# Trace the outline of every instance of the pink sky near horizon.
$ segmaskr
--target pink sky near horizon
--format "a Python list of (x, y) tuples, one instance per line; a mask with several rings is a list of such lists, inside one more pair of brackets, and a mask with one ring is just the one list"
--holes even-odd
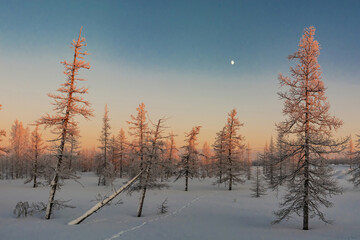
[[(80, 77), (85, 77), (89, 80), (81, 84), (89, 87), (89, 93), (85, 98), (92, 102), (96, 117), (89, 121), (79, 119), (82, 147), (91, 148), (100, 145), (97, 140), (100, 134), (104, 105), (108, 103), (112, 133), (117, 134), (121, 127), (128, 133), (128, 122), (131, 114), (136, 114), (136, 108), (141, 102), (145, 103), (150, 118), (154, 121), (161, 117), (170, 117), (167, 123), (169, 130), (177, 134), (176, 141), (177, 147), (181, 147), (183, 143), (184, 133), (189, 131), (194, 125), (202, 125), (199, 138), (199, 149), (206, 140), (210, 145), (214, 142), (215, 135), (225, 123), (228, 113), (233, 108), (237, 108), (239, 119), (244, 125), (240, 131), (245, 138), (244, 143), (249, 143), (254, 152), (263, 150), (265, 142), (269, 142), (271, 136), (276, 140), (275, 123), (284, 119), (281, 112), (283, 104), (275, 93), (279, 90), (277, 80), (277, 74), (267, 75), (259, 74), (252, 76), (229, 76), (229, 81), (225, 83), (217, 76), (208, 76), (205, 72), (189, 73), (180, 73), (175, 71), (151, 72), (143, 70), (124, 68), (113, 68), (94, 62), (90, 71), (80, 73)], [(60, 83), (64, 81), (65, 77), (62, 73), (62, 66), (58, 63), (41, 74), (37, 71), (47, 64), (43, 62), (36, 67), (24, 67), (16, 75), (2, 76), (9, 80), (5, 85), (6, 92), (0, 98), (3, 108), (0, 114), (2, 119), (0, 128), (5, 129), (9, 137), (11, 126), (16, 119), (26, 124), (30, 124), (46, 112), (52, 113), (50, 100), (46, 93), (54, 93)], [(324, 79), (325, 84), (328, 88), (327, 95), (332, 106), (331, 113), (344, 120), (344, 127), (335, 134), (342, 137), (350, 135), (354, 137), (358, 133), (357, 124), (360, 119), (359, 115), (354, 113), (355, 107), (359, 105), (360, 101), (353, 98), (359, 89), (359, 85), (346, 83), (342, 84), (332, 78), (328, 80), (325, 74)], [(115, 84), (107, 84), (105, 79), (116, 78)], [(170, 84), (165, 80), (171, 77), (176, 80)], [(20, 88), (17, 82), (21, 79), (37, 79), (32, 81), (20, 80)], [(207, 80), (207, 85), (203, 85), (203, 81), (196, 81), (202, 78)], [(51, 138), (50, 134), (45, 134), (46, 140)], [(52, 77), (55, 81), (45, 81)], [(180, 99), (184, 94), (184, 104)], [(262, 83), (256, 80), (263, 79)], [(282, 72), (288, 76), (287, 71)], [(156, 90), (161, 86), (161, 91)]]

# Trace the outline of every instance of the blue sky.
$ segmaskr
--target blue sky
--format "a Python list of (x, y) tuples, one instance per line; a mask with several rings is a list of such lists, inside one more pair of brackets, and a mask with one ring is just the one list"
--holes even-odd
[[(71, 59), (72, 53), (69, 44), (82, 26), (88, 44), (87, 51), (92, 54), (87, 58), (93, 68), (82, 75), (90, 80), (84, 85), (91, 87), (88, 98), (94, 105), (96, 117), (92, 122), (81, 122), (85, 145), (95, 145), (101, 122), (104, 104), (108, 103), (113, 122), (114, 131), (118, 131), (120, 127), (127, 128), (125, 123), (140, 102), (144, 101), (152, 117), (171, 116), (169, 124), (180, 137), (194, 125), (203, 125), (203, 139), (212, 142), (216, 131), (220, 130), (229, 111), (233, 108), (238, 108), (240, 120), (245, 123), (243, 132), (247, 140), (259, 149), (274, 134), (274, 123), (280, 121), (282, 104), (277, 98), (277, 74), (281, 72), (287, 75), (290, 64), (285, 57), (295, 51), (304, 27), (316, 26), (316, 39), (320, 42), (322, 49), (319, 61), (324, 73), (323, 77), (333, 109), (333, 113), (344, 120), (345, 124), (342, 136), (356, 132), (360, 118), (355, 109), (360, 103), (356, 95), (359, 89), (360, 29), (360, 1), (354, 1), (164, 1), (136, 1), (0, 1), (0, 72), (2, 93), (0, 99), (4, 109), (1, 114), (4, 121), (1, 127), (9, 129), (15, 118), (29, 123), (51, 109), (46, 93), (53, 92), (64, 79), (59, 61)], [(85, 129), (99, 129), (91, 133)], [(230, 65), (230, 60), (235, 60), (235, 65)]]

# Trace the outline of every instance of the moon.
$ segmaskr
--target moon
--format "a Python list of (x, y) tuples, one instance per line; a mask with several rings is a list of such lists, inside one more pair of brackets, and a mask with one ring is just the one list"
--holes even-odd
[(231, 62), (231, 65), (234, 65), (235, 61), (234, 63), (234, 60), (231, 60), (230, 64)]

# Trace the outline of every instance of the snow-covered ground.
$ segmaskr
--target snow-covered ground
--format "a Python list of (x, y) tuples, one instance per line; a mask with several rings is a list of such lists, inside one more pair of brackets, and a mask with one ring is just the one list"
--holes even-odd
[[(251, 198), (249, 187), (251, 182), (236, 186), (233, 191), (227, 191), (225, 187), (212, 185), (212, 179), (190, 181), (188, 193), (183, 191), (184, 185), (183, 181), (171, 182), (168, 189), (149, 191), (146, 196), (143, 217), (137, 219), (136, 214), (139, 194), (134, 192), (131, 196), (123, 193), (118, 196), (110, 206), (106, 206), (79, 225), (69, 227), (68, 222), (78, 217), (94, 205), (97, 194), (105, 195), (111, 193), (111, 188), (97, 187), (97, 177), (90, 173), (82, 174), (81, 182), (84, 186), (69, 180), (56, 197), (63, 200), (72, 200), (68, 203), (77, 207), (73, 209), (64, 209), (54, 213), (52, 220), (43, 220), (41, 215), (36, 215), (25, 218), (16, 218), (12, 212), (17, 202), (22, 201), (35, 202), (48, 200), (48, 188), (44, 187), (33, 189), (30, 184), (24, 185), (22, 180), (6, 181), (0, 181), (0, 240), (25, 239), (60, 239), (64, 240), (83, 239), (153, 239), (159, 240), (192, 239), (201, 240), (254, 239), (259, 240), (264, 239), (289, 240), (304, 239), (345, 240), (360, 239), (360, 229), (359, 225), (360, 217), (359, 205), (360, 201), (360, 190), (353, 188), (351, 184), (347, 182), (344, 174), (347, 170), (347, 166), (336, 166), (335, 176), (344, 190), (343, 194), (333, 197), (334, 207), (324, 210), (328, 219), (334, 220), (333, 225), (327, 225), (317, 219), (310, 219), (310, 231), (302, 231), (302, 218), (296, 217), (276, 225), (269, 224), (274, 218), (273, 211), (277, 209), (279, 200), (276, 193), (268, 191), (266, 196), (258, 199)], [(158, 207), (168, 197), (168, 213), (159, 215)], [(115, 184), (118, 188), (123, 181), (118, 180)], [(120, 198), (123, 204), (115, 204)]]

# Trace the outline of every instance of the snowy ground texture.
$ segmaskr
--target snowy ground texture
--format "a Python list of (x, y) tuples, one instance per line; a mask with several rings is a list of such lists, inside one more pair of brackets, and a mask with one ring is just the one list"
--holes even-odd
[[(347, 170), (347, 166), (335, 166), (335, 176), (344, 190), (343, 194), (333, 198), (334, 207), (324, 210), (328, 219), (334, 220), (333, 225), (327, 225), (316, 219), (310, 219), (310, 231), (302, 231), (302, 218), (296, 217), (276, 225), (269, 224), (274, 219), (273, 211), (278, 209), (278, 200), (276, 192), (267, 192), (267, 196), (257, 199), (250, 197), (249, 182), (242, 185), (237, 185), (233, 191), (227, 191), (224, 186), (212, 186), (213, 179), (207, 179), (203, 181), (195, 180), (189, 181), (190, 192), (183, 192), (183, 181), (169, 183), (169, 189), (149, 191), (146, 196), (143, 217), (137, 219), (136, 214), (139, 194), (134, 192), (131, 196), (123, 193), (116, 198), (110, 206), (106, 206), (79, 225), (71, 226), (66, 224), (81, 215), (97, 202), (93, 201), (98, 193), (104, 195), (111, 193), (111, 188), (97, 187), (97, 177), (90, 173), (83, 174), (80, 180), (84, 187), (75, 182), (68, 181), (56, 197), (63, 200), (72, 200), (68, 203), (77, 207), (73, 209), (67, 209), (56, 212), (51, 220), (43, 220), (43, 216), (37, 215), (17, 219), (12, 212), (17, 202), (22, 201), (35, 202), (48, 200), (48, 187), (42, 187), (33, 190), (30, 184), (24, 185), (22, 180), (6, 181), (0, 181), (0, 239), (4, 240), (23, 239), (45, 240), (56, 239), (68, 240), (79, 239), (131, 239), (136, 240), (143, 239), (158, 240), (193, 239), (197, 240), (258, 239), (290, 240), (302, 239), (347, 240), (360, 239), (360, 229), (359, 225), (360, 215), (359, 207), (360, 199), (360, 190), (352, 187), (344, 174)], [(168, 213), (160, 215), (157, 207), (168, 197)], [(124, 180), (114, 183), (117, 188)], [(123, 203), (114, 205), (120, 198)]]

